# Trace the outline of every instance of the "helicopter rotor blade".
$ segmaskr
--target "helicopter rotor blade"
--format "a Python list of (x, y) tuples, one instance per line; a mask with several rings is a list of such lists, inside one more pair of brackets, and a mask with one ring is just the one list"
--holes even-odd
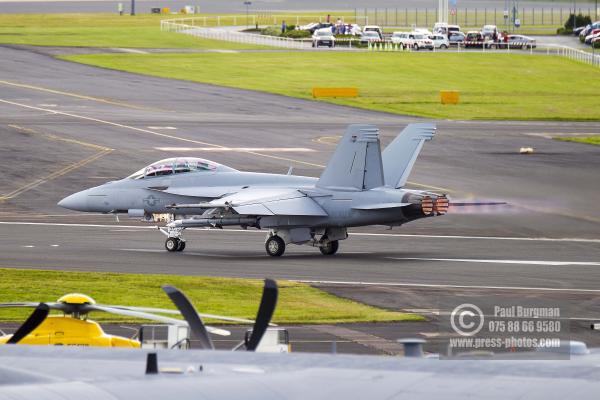
[[(15, 302), (11, 303), (0, 303), (0, 308), (37, 308), (40, 303), (38, 302)], [(54, 310), (65, 311), (69, 305), (63, 303), (49, 302), (43, 302), (48, 306), (50, 310)]]
[(169, 324), (176, 325), (186, 325), (186, 322), (180, 319), (171, 318), (143, 312), (129, 310), (125, 309), (115, 308), (99, 305), (86, 305), (83, 309), (84, 312), (95, 311), (102, 311), (114, 314), (122, 315), (144, 319), (152, 320)]
[(275, 281), (267, 278), (265, 281), (261, 301), (252, 333), (246, 345), (246, 349), (249, 351), (255, 351), (268, 327), (276, 307), (278, 295), (278, 287)]
[[(149, 307), (128, 306), (116, 305), (108, 305), (100, 304), (100, 306), (126, 310), (146, 312), (153, 313), (157, 313), (170, 314), (181, 315), (181, 312), (177, 310)], [(205, 318), (219, 320), (251, 324), (256, 322), (253, 320), (241, 318), (203, 313), (197, 313), (201, 318)]]
[(197, 340), (203, 349), (214, 349), (214, 346), (208, 334), (207, 329), (202, 321), (202, 320), (189, 300), (182, 292), (173, 286), (166, 285), (161, 287), (180, 311), (183, 316), (188, 323), (191, 333), (191, 338)]
[(46, 319), (49, 313), (50, 308), (47, 304), (43, 303), (39, 303), (33, 312), (21, 326), (17, 330), (7, 342), (7, 344), (16, 344), (33, 331)]

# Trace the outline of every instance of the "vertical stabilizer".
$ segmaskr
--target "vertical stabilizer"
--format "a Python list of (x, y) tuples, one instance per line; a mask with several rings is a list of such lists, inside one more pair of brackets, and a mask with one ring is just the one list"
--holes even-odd
[(424, 142), (432, 139), (436, 131), (436, 125), (432, 123), (418, 123), (414, 124), (409, 124), (385, 149), (382, 155), (385, 180), (385, 184), (399, 189), (405, 185)]
[(323, 172), (318, 182), (317, 187), (334, 189), (367, 190), (384, 185), (383, 170), (378, 130), (374, 125), (356, 125), (348, 126), (325, 170)]

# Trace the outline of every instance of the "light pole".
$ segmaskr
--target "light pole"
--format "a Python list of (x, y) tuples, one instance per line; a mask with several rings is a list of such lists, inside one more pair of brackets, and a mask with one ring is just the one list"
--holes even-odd
[(249, 26), (248, 13), (249, 15), (249, 6), (253, 3), (250, 1), (244, 1), (244, 3), (243, 3), (246, 7), (246, 28), (250, 27)]
[(135, 15), (135, 0), (131, 0), (131, 10), (130, 15)]
[(574, 0), (573, 3), (574, 4), (573, 11), (573, 32), (574, 32), (577, 26), (576, 25), (576, 15), (577, 17), (576, 10), (576, 0)]

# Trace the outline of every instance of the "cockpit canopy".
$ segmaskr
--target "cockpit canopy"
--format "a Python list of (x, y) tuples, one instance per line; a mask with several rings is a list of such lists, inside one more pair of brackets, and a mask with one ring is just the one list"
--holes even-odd
[(170, 158), (158, 161), (143, 168), (128, 177), (130, 179), (141, 179), (176, 174), (195, 172), (232, 172), (237, 170), (205, 159), (189, 157), (183, 157), (181, 158)]

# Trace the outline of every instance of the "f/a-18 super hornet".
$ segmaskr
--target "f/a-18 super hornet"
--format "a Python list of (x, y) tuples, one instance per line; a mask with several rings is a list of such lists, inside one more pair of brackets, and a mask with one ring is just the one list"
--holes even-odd
[(431, 123), (409, 124), (381, 153), (379, 131), (374, 125), (350, 125), (346, 131), (320, 178), (275, 174), (244, 172), (207, 160), (196, 158), (170, 158), (153, 163), (126, 178), (76, 193), (60, 201), (59, 206), (77, 211), (111, 213), (126, 213), (133, 217), (142, 217), (151, 222), (157, 214), (168, 214), (168, 224), (160, 229), (167, 237), (165, 246), (168, 251), (183, 251), (186, 242), (181, 235), (189, 227), (221, 228), (225, 226), (249, 227), (268, 230), (265, 247), (269, 256), (282, 256), (287, 244), (308, 244), (319, 248), (323, 255), (332, 255), (337, 252), (340, 240), (347, 239), (347, 227), (377, 225), (398, 226), (417, 219), (445, 214), (449, 206), (447, 195), (404, 188), (424, 142), (432, 139), (437, 128)]

